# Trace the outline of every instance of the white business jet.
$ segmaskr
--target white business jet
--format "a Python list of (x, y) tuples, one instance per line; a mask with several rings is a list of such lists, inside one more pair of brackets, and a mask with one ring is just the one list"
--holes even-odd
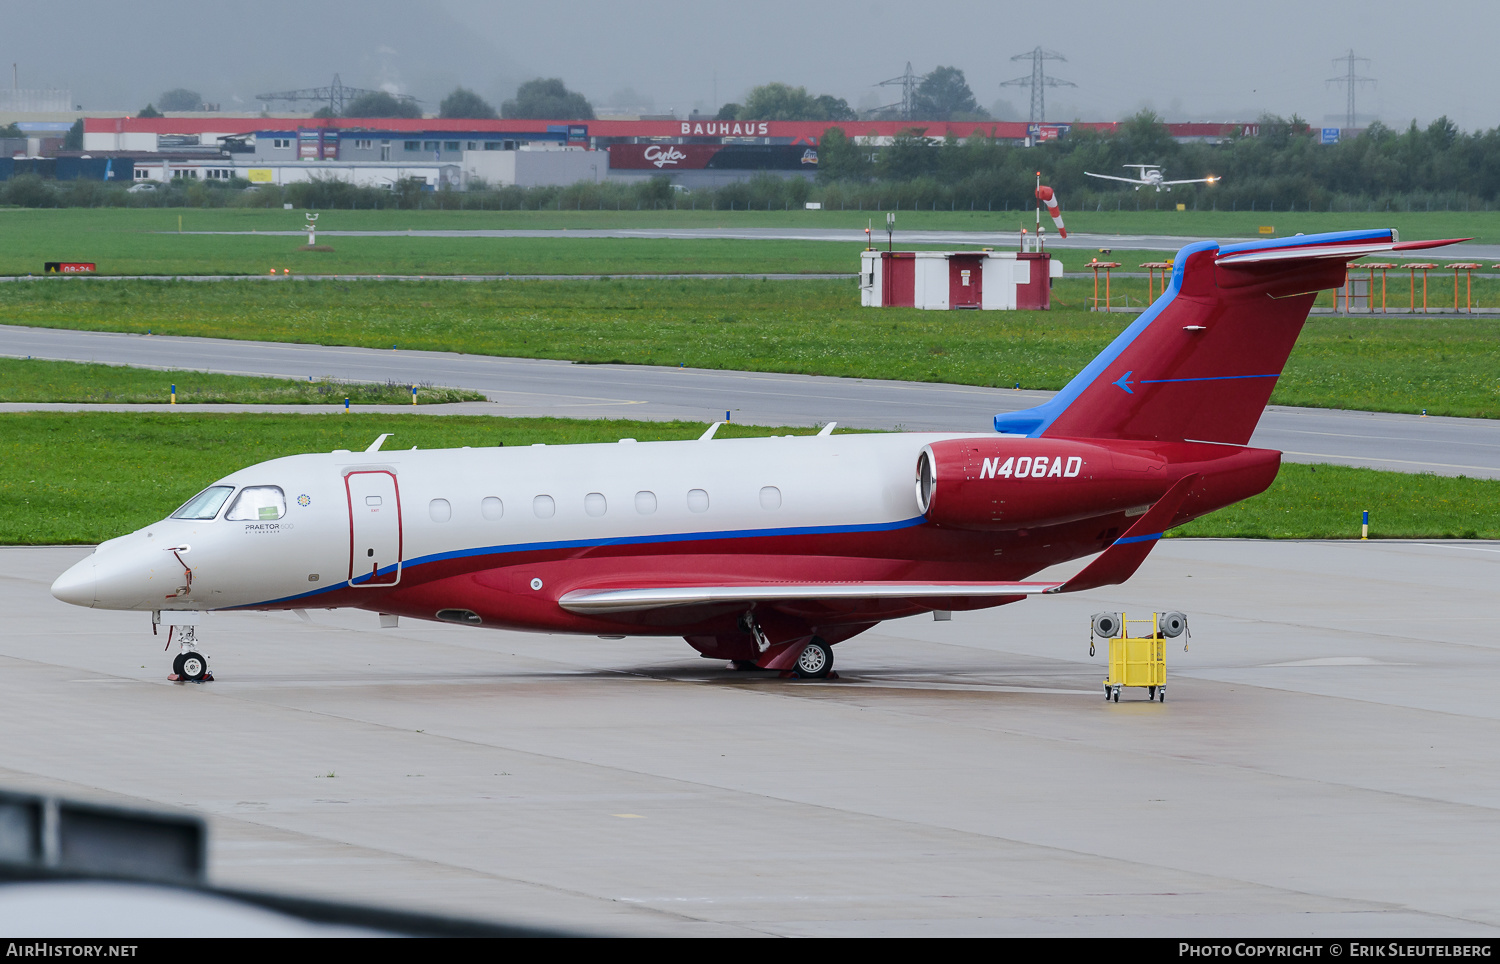
[[(355, 608), (377, 613), (385, 627), (404, 617), (483, 627), (605, 636), (679, 636), (705, 657), (818, 679), (833, 667), (833, 646), (889, 618), (974, 609), (1123, 582), (1139, 567), (1165, 530), (1266, 489), (1278, 473), (1280, 453), (1247, 445), (1318, 290), (1343, 285), (1349, 259), (1452, 242), (1399, 242), (1391, 230), (1366, 230), (1235, 244), (1195, 243), (1178, 253), (1168, 290), (1056, 396), (1039, 407), (996, 415), (991, 434), (876, 433), (715, 440), (713, 426), (696, 441), (387, 451), (384, 434), (365, 450), (295, 455), (254, 465), (218, 480), (161, 521), (108, 541), (56, 579), (51, 592), (71, 605), (153, 613), (153, 625), (177, 631), (173, 678), (202, 681), (209, 670), (197, 633), (205, 611)], [(1077, 575), (1061, 581), (1024, 581), (1048, 566), (1097, 554)]]

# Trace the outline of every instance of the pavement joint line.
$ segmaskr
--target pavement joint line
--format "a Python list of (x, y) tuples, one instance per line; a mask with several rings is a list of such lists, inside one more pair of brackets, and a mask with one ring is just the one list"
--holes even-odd
[(1347, 456), (1286, 450), (1282, 450), (1283, 454), (1315, 458), (1340, 459), (1346, 461), (1354, 461), (1367, 463), (1374, 462), (1419, 466), (1425, 466), (1460, 469), (1468, 469), (1487, 472), (1493, 470), (1487, 467), (1471, 465), (1396, 459), (1381, 456), (1377, 457)]

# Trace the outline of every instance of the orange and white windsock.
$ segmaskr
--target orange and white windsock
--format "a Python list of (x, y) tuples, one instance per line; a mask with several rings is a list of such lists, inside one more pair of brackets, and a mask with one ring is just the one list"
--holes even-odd
[(1036, 198), (1046, 206), (1048, 213), (1054, 221), (1062, 238), (1067, 238), (1067, 232), (1061, 214), (1060, 208), (1053, 189), (1047, 186), (1039, 186), (1036, 191)]

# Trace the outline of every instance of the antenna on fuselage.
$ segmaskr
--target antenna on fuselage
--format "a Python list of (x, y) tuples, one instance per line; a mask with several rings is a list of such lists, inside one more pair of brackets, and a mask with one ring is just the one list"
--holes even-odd
[(379, 451), (385, 440), (393, 436), (394, 433), (384, 433), (379, 436), (364, 452), (371, 453)]

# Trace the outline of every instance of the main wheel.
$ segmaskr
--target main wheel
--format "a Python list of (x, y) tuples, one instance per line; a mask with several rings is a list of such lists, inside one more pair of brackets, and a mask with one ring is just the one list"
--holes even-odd
[(799, 677), (817, 679), (826, 678), (832, 670), (833, 658), (831, 646), (821, 639), (814, 637), (803, 649), (795, 662), (795, 670)]
[(180, 656), (181, 666), (177, 673), (182, 679), (195, 682), (202, 682), (207, 674), (207, 659), (197, 652), (189, 652)]
[(186, 653), (179, 653), (174, 659), (172, 665), (172, 673), (180, 679), (183, 674), (183, 663), (186, 657)]

